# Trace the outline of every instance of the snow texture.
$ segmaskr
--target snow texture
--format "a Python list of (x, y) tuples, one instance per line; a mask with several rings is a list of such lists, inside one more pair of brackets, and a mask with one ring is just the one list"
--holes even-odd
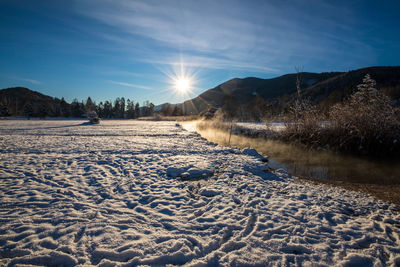
[(171, 122), (119, 121), (102, 121), (100, 125), (90, 125), (77, 121), (0, 121), (0, 266), (42, 265), (46, 266), (130, 266), (143, 265), (232, 266), (330, 266), (334, 265), (355, 266), (377, 266), (398, 265), (400, 261), (400, 217), (397, 207), (361, 194), (323, 185), (316, 185), (293, 178), (283, 170), (272, 173), (253, 151), (222, 147), (207, 141), (195, 133), (187, 131)]
[(281, 131), (285, 129), (286, 127), (285, 123), (281, 122), (270, 122), (266, 123), (262, 122), (237, 122), (236, 125), (238, 129), (237, 130), (237, 131), (244, 130), (252, 131), (252, 132), (256, 133), (264, 131), (268, 129), (275, 131)]

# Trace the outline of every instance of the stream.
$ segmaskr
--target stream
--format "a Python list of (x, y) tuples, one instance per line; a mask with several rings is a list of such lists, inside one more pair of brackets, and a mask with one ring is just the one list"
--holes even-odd
[(400, 184), (400, 159), (390, 159), (380, 160), (339, 154), (327, 151), (321, 151), (312, 149), (308, 149), (274, 140), (268, 140), (264, 138), (254, 138), (232, 134), (229, 145), (229, 132), (210, 128), (200, 130), (196, 126), (197, 122), (184, 122), (183, 127), (188, 130), (196, 131), (204, 138), (220, 145), (226, 145), (235, 146), (241, 148), (250, 147), (254, 148), (261, 154), (269, 157), (269, 166), (274, 169), (282, 168), (295, 176), (310, 178), (335, 182), (362, 183), (386, 185), (396, 185)]

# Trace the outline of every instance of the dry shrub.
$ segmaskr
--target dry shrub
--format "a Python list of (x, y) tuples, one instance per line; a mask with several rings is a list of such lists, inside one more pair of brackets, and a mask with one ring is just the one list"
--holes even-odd
[(220, 109), (216, 111), (214, 116), (212, 120), (204, 120), (198, 123), (197, 126), (199, 130), (204, 130), (212, 128), (213, 129), (217, 129), (221, 130), (228, 131), (230, 130), (233, 122), (231, 120), (230, 122), (226, 121), (226, 116)]
[(314, 145), (320, 141), (320, 133), (322, 129), (321, 124), (321, 117), (316, 107), (312, 105), (310, 101), (306, 100), (297, 100), (291, 108), (290, 113), (287, 119), (286, 123), (286, 127), (282, 134), (283, 139), (290, 141), (298, 141), (310, 145)]
[(302, 143), (316, 147), (324, 147), (336, 150), (363, 155), (376, 156), (387, 156), (400, 153), (400, 120), (390, 103), (390, 99), (375, 88), (376, 82), (367, 74), (364, 78), (362, 83), (358, 86), (358, 91), (351, 95), (349, 99), (343, 103), (335, 105), (330, 109), (328, 118), (329, 122), (323, 123), (326, 118), (319, 114), (316, 108), (307, 101), (297, 101), (293, 107), (291, 119), (282, 135), (283, 139), (291, 141), (299, 141)]
[(358, 152), (359, 154), (376, 155), (395, 154), (399, 152), (400, 131), (400, 124), (398, 119), (388, 97), (375, 88), (376, 83), (368, 74), (363, 78), (363, 83), (358, 86), (358, 91), (351, 96), (347, 101), (342, 104), (335, 105), (330, 112), (330, 119), (332, 123), (329, 128), (334, 141), (333, 145), (339, 148), (340, 150)]

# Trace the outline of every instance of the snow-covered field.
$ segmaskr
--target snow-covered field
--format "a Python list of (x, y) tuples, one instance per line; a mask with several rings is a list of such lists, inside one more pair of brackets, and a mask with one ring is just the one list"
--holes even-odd
[(306, 183), (290, 176), (282, 170), (272, 173), (254, 151), (223, 147), (208, 142), (195, 133), (187, 131), (171, 122), (117, 121), (102, 121), (100, 125), (88, 125), (80, 121), (0, 121), (0, 266), (35, 265), (58, 266), (88, 265), (111, 266), (164, 265), (214, 266), (221, 265), (237, 266), (256, 265), (266, 266), (315, 265), (375, 266), (400, 265), (400, 217), (398, 207), (344, 189)]

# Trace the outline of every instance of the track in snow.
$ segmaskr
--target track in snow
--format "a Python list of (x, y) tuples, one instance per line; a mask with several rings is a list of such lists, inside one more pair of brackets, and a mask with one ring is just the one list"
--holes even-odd
[[(142, 264), (155, 265), (173, 264), (178, 265), (305, 265), (312, 262), (324, 265), (362, 264), (366, 266), (400, 264), (400, 218), (396, 207), (361, 194), (327, 186), (307, 184), (296, 179), (265, 171), (266, 167), (257, 157), (237, 149), (218, 146), (169, 122), (117, 121), (104, 121), (99, 125), (87, 125), (79, 121), (0, 121), (0, 264), (12, 266), (19, 264), (65, 266), (74, 265), (129, 266)], [(179, 176), (189, 180), (182, 181)]]

